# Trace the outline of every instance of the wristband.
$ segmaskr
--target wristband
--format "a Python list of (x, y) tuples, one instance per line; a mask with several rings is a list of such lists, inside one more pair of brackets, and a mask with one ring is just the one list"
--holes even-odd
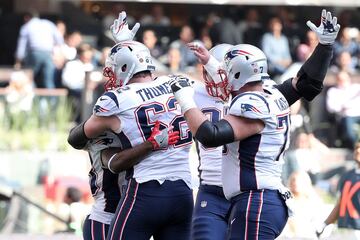
[(113, 159), (114, 159), (117, 154), (116, 152), (115, 154), (113, 154), (109, 160), (107, 166), (108, 164), (108, 168), (110, 171), (111, 172), (114, 174), (118, 174), (118, 173), (112, 170), (111, 167), (111, 163)]
[(187, 111), (192, 108), (196, 108), (197, 107), (193, 99), (194, 90), (193, 89), (189, 87), (191, 89), (187, 89), (185, 88), (181, 89), (175, 93), (174, 94), (178, 103), (179, 104), (181, 108), (181, 112), (184, 114)]
[(221, 80), (212, 76), (217, 76), (220, 63), (211, 55), (208, 61), (204, 66), (205, 69), (210, 76), (211, 76), (215, 83), (220, 83), (217, 81)]

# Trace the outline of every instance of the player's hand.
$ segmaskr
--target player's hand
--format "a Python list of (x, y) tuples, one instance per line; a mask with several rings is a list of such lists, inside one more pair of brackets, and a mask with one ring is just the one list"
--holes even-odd
[(169, 84), (171, 88), (173, 93), (175, 93), (184, 88), (188, 88), (192, 89), (192, 85), (189, 79), (181, 75), (174, 75), (170, 76)]
[(176, 143), (179, 139), (179, 131), (172, 131), (173, 127), (167, 128), (160, 130), (160, 122), (156, 120), (154, 128), (152, 129), (151, 136), (146, 140), (148, 141), (152, 144), (153, 148), (153, 150), (157, 150), (165, 148)]
[(113, 24), (110, 26), (110, 30), (115, 41), (117, 43), (124, 41), (128, 41), (133, 40), (137, 32), (140, 27), (140, 23), (136, 23), (132, 29), (132, 30), (129, 29), (125, 11), (121, 11), (119, 15), (118, 19), (115, 19)]
[(196, 106), (193, 99), (194, 91), (190, 80), (187, 78), (183, 76), (179, 75), (172, 75), (174, 76), (170, 76), (169, 84), (174, 95), (181, 108), (182, 112), (183, 113), (184, 113), (191, 108), (195, 108)]
[(307, 26), (313, 31), (317, 34), (320, 43), (324, 45), (329, 45), (333, 44), (335, 40), (340, 29), (340, 25), (338, 24), (337, 23), (337, 17), (332, 17), (331, 12), (327, 12), (324, 8), (322, 11), (321, 17), (321, 21), (320, 25), (316, 28), (315, 24), (310, 21), (307, 21)]
[(192, 42), (187, 44), (188, 48), (189, 46), (190, 50), (192, 50), (194, 54), (197, 58), (199, 62), (203, 65), (206, 65), (208, 62), (210, 57), (210, 53), (209, 52), (202, 43), (201, 43), (197, 41), (196, 42)]

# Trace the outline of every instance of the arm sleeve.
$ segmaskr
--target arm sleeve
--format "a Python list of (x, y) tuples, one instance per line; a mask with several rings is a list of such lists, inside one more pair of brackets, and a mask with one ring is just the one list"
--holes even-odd
[(300, 95), (292, 85), (292, 78), (285, 81), (281, 84), (277, 85), (275, 85), (275, 89), (276, 88), (283, 94), (287, 101), (289, 105), (290, 106), (302, 97)]
[(213, 123), (208, 120), (204, 121), (199, 127), (196, 133), (195, 137), (203, 146), (208, 147), (215, 147), (230, 143), (234, 141), (234, 132), (231, 126), (226, 120), (223, 119), (218, 122), (214, 123)]
[(325, 78), (333, 53), (333, 49), (332, 45), (326, 45), (318, 44), (314, 51), (307, 61), (303, 65), (299, 71), (297, 75), (299, 79), (296, 86), (300, 95), (309, 101), (313, 100), (321, 91), (323, 87), (323, 82)]
[(85, 122), (84, 122), (80, 124), (71, 129), (67, 140), (68, 142), (73, 148), (78, 149), (82, 149), (86, 146), (89, 139), (86, 135), (84, 131), (84, 126)]

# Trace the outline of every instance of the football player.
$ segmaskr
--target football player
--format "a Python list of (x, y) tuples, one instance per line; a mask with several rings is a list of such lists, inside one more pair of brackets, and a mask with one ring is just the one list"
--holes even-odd
[[(227, 226), (227, 216), (230, 206), (230, 202), (225, 198), (222, 187), (221, 174), (221, 162), (223, 147), (208, 148), (197, 142), (197, 147), (199, 159), (199, 171), (200, 185), (197, 193), (192, 220), (191, 233), (191, 239), (198, 240), (203, 239), (210, 240), (225, 239)], [(225, 108), (228, 101), (229, 95), (221, 86), (220, 80), (213, 80), (216, 78), (220, 78), (223, 73), (220, 69), (210, 77), (204, 67), (203, 76), (203, 82), (195, 81), (194, 85), (194, 99), (197, 107), (208, 117), (211, 122), (218, 122), (224, 115)], [(210, 49), (209, 54), (218, 61), (221, 62), (225, 53), (233, 46), (229, 44), (220, 44)]]
[[(84, 149), (88, 151), (92, 167), (89, 173), (89, 181), (90, 187), (94, 201), (91, 212), (87, 217), (83, 225), (83, 236), (84, 240), (101, 240), (106, 239), (110, 223), (115, 213), (118, 204), (123, 193), (123, 189), (126, 185), (125, 174), (124, 170), (128, 168), (130, 164), (134, 164), (152, 151), (174, 144), (178, 139), (178, 133), (167, 129), (160, 131), (158, 121), (152, 130), (151, 136), (144, 143), (127, 150), (121, 151), (121, 135), (108, 131), (96, 138), (89, 140)], [(111, 162), (111, 157), (116, 155), (112, 152), (116, 152), (117, 160)], [(108, 154), (113, 153), (112, 156)]]
[[(170, 85), (192, 132), (197, 140), (207, 147), (216, 147), (227, 143), (222, 165), (222, 182), (226, 198), (231, 201), (231, 211), (228, 226), (227, 239), (275, 239), (281, 232), (288, 218), (287, 200), (291, 195), (283, 186), (280, 179), (283, 160), (283, 154), (288, 145), (289, 133), (289, 104), (293, 101), (275, 87), (263, 88), (262, 82), (269, 78), (267, 71), (267, 61), (264, 53), (254, 46), (246, 44), (240, 44), (229, 49), (224, 58), (226, 77), (223, 82), (227, 90), (231, 92), (232, 98), (228, 113), (223, 119), (216, 123), (210, 122), (204, 114), (197, 108), (193, 98), (193, 89), (188, 80), (182, 77), (172, 78)], [(332, 45), (340, 28), (335, 17), (333, 18), (330, 12), (323, 11), (321, 17), (321, 24), (317, 28), (311, 21), (306, 24), (317, 33), (320, 43), (312, 55), (304, 64), (295, 78), (289, 82), (289, 86), (295, 88), (297, 93), (309, 100), (313, 99), (321, 90), (323, 81), (332, 55)]]
[[(105, 239), (108, 232), (109, 225), (114, 215), (117, 206), (122, 195), (122, 189), (126, 184), (124, 171), (137, 163), (145, 156), (154, 150), (163, 149), (176, 143), (179, 137), (177, 131), (172, 131), (172, 127), (164, 129), (160, 131), (160, 122), (156, 121), (151, 131), (150, 137), (144, 142), (134, 147), (123, 150), (124, 146), (121, 142), (124, 138), (123, 134), (110, 131), (106, 131), (95, 139), (88, 139), (82, 136), (84, 123), (71, 130), (68, 141), (72, 146), (78, 149), (84, 148), (88, 150), (92, 166), (89, 175), (89, 181), (95, 202), (91, 212), (84, 222), (83, 233), (84, 239), (89, 240)], [(139, 27), (137, 23), (132, 30), (128, 29), (125, 12), (121, 12), (110, 29), (116, 41), (125, 41), (134, 37)], [(106, 85), (107, 90), (117, 86), (113, 78)], [(94, 109), (100, 112), (104, 110), (98, 106)]]

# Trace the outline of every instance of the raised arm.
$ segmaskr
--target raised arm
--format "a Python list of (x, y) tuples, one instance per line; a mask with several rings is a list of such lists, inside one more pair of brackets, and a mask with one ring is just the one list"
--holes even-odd
[(282, 84), (277, 86), (277, 87), (287, 99), (290, 106), (301, 97), (302, 97), (309, 101), (313, 100), (321, 91), (323, 87), (323, 83), (333, 54), (333, 45), (341, 26), (337, 22), (337, 18), (332, 16), (330, 12), (327, 12), (324, 8), (321, 15), (321, 23), (317, 28), (311, 21), (307, 21), (307, 24), (311, 30), (315, 32), (319, 39), (319, 43), (310, 57), (305, 62), (297, 74), (295, 78), (287, 80)]

